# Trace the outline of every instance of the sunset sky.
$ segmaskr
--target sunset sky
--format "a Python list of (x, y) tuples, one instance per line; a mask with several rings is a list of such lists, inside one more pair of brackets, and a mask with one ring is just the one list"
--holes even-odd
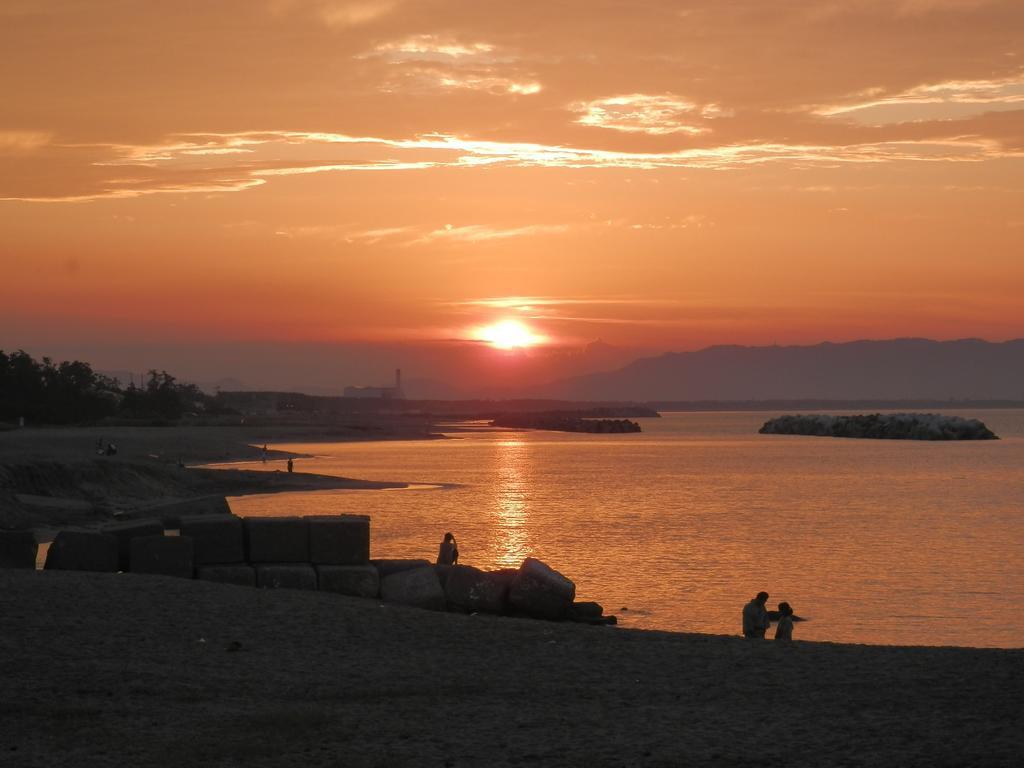
[[(622, 1), (491, 2), (374, 0), (239, 0), (159, 2), (124, 0), (4, 0), (0, 7), (0, 254), (3, 266), (0, 346), (56, 355), (89, 355), (101, 365), (163, 366), (155, 349), (360, 348), (368, 375), (394, 367), (393, 345), (481, 344), (480, 327), (515, 318), (552, 347), (577, 347), (595, 339), (636, 350), (688, 350), (719, 343), (762, 344), (911, 336), (1002, 339), (1024, 336), (1024, 4), (1020, 0)], [(227, 375), (211, 355), (198, 374)]]

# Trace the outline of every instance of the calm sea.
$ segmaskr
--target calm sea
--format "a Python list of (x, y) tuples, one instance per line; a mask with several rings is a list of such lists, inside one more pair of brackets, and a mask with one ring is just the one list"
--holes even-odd
[[(361, 513), (372, 516), (372, 556), (434, 558), (444, 531), (456, 534), (463, 562), (486, 568), (518, 566), (525, 556), (538, 557), (576, 581), (579, 599), (597, 600), (625, 626), (718, 634), (738, 634), (741, 606), (762, 588), (771, 594), (769, 608), (786, 599), (807, 622), (796, 624), (796, 638), (863, 643), (1022, 647), (1024, 639), (1024, 410), (945, 413), (982, 418), (1003, 440), (986, 442), (936, 443), (758, 435), (756, 430), (775, 413), (666, 413), (662, 419), (641, 419), (644, 432), (636, 435), (587, 435), (545, 432), (469, 432), (436, 441), (273, 445), (317, 457), (297, 460), (295, 470), (421, 484), (412, 490), (297, 493), (231, 498), (231, 506), (240, 515)], [(245, 466), (281, 468), (280, 462)]]

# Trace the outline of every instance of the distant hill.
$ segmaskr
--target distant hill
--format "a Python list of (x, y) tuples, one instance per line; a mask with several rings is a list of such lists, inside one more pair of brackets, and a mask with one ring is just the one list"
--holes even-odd
[(530, 390), (529, 396), (574, 400), (605, 401), (610, 400), (637, 401), (813, 399), (913, 400), (984, 399), (1024, 400), (1024, 339), (995, 343), (974, 339), (939, 342), (925, 339), (898, 339), (798, 346), (747, 347), (737, 346), (716, 346), (693, 352), (673, 353), (639, 359), (618, 370), (569, 378)]

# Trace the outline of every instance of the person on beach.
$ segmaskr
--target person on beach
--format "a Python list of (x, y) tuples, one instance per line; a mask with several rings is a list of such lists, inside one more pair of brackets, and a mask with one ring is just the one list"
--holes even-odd
[(792, 641), (793, 623), (793, 610), (788, 602), (780, 602), (778, 606), (779, 618), (776, 629), (774, 639), (778, 641)]
[(767, 592), (761, 591), (743, 608), (742, 619), (743, 635), (748, 638), (763, 639), (771, 623), (765, 606), (769, 597)]
[(293, 460), (294, 459), (290, 458), (287, 461), (287, 472), (292, 474), (294, 466)]
[(457, 545), (455, 538), (451, 532), (446, 532), (439, 548), (439, 552), (436, 563), (440, 565), (452, 565), (457, 564), (459, 555)]

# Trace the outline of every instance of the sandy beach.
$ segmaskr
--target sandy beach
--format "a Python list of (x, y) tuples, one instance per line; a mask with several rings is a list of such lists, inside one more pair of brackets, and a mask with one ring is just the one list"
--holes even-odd
[(839, 765), (860, 766), (1007, 766), (1016, 764), (1024, 747), (1024, 651), (856, 646), (797, 642), (789, 646), (740, 638), (637, 631), (517, 619), (433, 613), (322, 593), (261, 590), (160, 577), (56, 572), (0, 571), (0, 709), (0, 762), (9, 768), (73, 766), (514, 766)]

